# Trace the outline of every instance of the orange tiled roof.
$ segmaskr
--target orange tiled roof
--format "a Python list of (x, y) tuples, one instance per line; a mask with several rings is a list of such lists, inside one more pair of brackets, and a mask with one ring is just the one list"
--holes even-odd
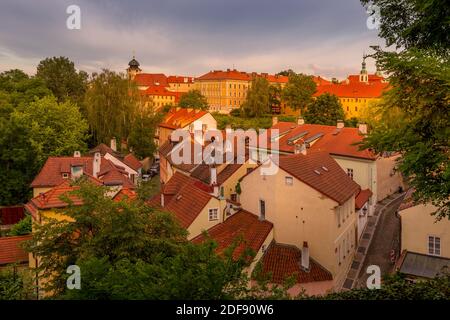
[(358, 210), (362, 208), (366, 202), (368, 202), (373, 193), (372, 192), (370, 189), (366, 189), (364, 190), (360, 190), (360, 191), (356, 197), (355, 200), (355, 208)]
[(167, 183), (163, 186), (162, 191), (164, 195), (164, 204), (162, 207), (161, 205), (161, 195), (153, 197), (148, 203), (153, 206), (161, 206), (165, 211), (172, 212), (176, 216), (182, 227), (188, 228), (207, 204), (213, 196), (207, 191), (212, 191), (209, 186), (197, 180), (179, 172), (176, 172)]
[(175, 97), (177, 96), (176, 93), (170, 91), (166, 89), (166, 87), (159, 85), (152, 85), (147, 88), (147, 89), (140, 92), (141, 95), (156, 96), (171, 96)]
[(123, 162), (131, 168), (137, 171), (138, 170), (143, 166), (141, 162), (132, 154), (130, 153), (123, 158)]
[(126, 199), (131, 200), (135, 200), (137, 197), (137, 193), (135, 190), (128, 188), (122, 188), (113, 198), (114, 201), (120, 201)]
[(351, 82), (347, 84), (343, 83), (337, 84), (319, 85), (316, 92), (313, 96), (319, 96), (325, 93), (333, 94), (340, 98), (379, 98), (388, 87), (388, 83), (377, 82), (369, 83), (355, 82)]
[[(83, 174), (90, 176), (92, 176), (93, 170), (93, 157), (49, 157), (39, 173), (30, 185), (34, 188), (39, 187), (53, 187), (59, 185), (71, 178), (71, 166), (79, 166), (83, 167)], [(128, 177), (123, 167), (118, 166), (114, 164), (109, 160), (103, 157), (101, 159), (100, 170), (98, 174), (98, 178), (103, 184), (110, 185), (120, 185), (134, 187), (134, 185)], [(63, 173), (68, 173), (68, 178), (63, 178)]]
[(167, 77), (163, 74), (161, 73), (157, 74), (145, 73), (137, 73), (134, 79), (137, 85), (142, 86), (153, 86), (155, 85), (166, 86), (168, 85), (167, 81)]
[(297, 154), (286, 156), (282, 156), (278, 158), (279, 167), (299, 180), (339, 203), (342, 204), (359, 191), (360, 186), (350, 178), (330, 155), (325, 152), (309, 152), (307, 155)]
[(293, 275), (295, 276), (297, 283), (304, 283), (320, 281), (328, 281), (333, 280), (332, 275), (330, 272), (316, 262), (310, 259), (310, 269), (308, 273), (301, 269), (301, 250), (293, 246), (278, 244), (273, 242), (269, 247), (262, 259), (263, 273), (272, 275), (272, 282), (281, 284), (289, 277)]
[(194, 81), (194, 77), (180, 76), (168, 76), (167, 78), (167, 82), (170, 83), (191, 83), (191, 85)]
[(182, 128), (187, 126), (196, 120), (207, 114), (209, 112), (196, 109), (186, 108), (174, 108), (169, 111), (165, 117), (163, 122), (159, 124), (159, 126), (168, 128), (173, 129)]
[[(347, 128), (337, 129), (336, 126), (331, 126), (311, 124), (298, 125), (292, 122), (280, 122), (269, 129), (268, 147), (276, 149), (275, 144), (272, 145), (270, 138), (272, 134), (274, 138), (276, 134), (271, 132), (272, 129), (278, 129), (281, 136), (278, 140), (278, 150), (285, 152), (294, 153), (296, 144), (300, 143), (319, 134), (324, 134), (311, 144), (309, 150), (325, 151), (333, 155), (337, 155), (357, 158), (371, 160), (375, 160), (376, 156), (370, 149), (359, 150), (359, 146), (353, 144), (362, 142), (364, 136), (360, 134), (358, 128)], [(306, 132), (295, 144), (290, 143), (289, 139), (297, 137)]]
[(270, 75), (267, 73), (255, 73), (257, 72), (250, 73), (239, 71), (235, 69), (231, 70), (232, 69), (227, 69), (226, 71), (218, 70), (211, 71), (197, 78), (196, 81), (209, 80), (232, 80), (251, 81), (255, 77), (262, 77), (266, 78), (269, 82), (286, 83), (289, 81), (287, 76)]
[[(243, 242), (237, 247), (233, 253), (233, 258), (238, 259), (246, 248), (251, 248), (256, 253), (260, 249), (273, 227), (272, 223), (266, 220), (262, 221), (255, 215), (244, 210), (241, 210), (234, 214), (223, 222), (207, 230), (210, 237), (218, 243), (217, 252), (221, 252), (233, 244), (233, 242), (242, 237)], [(202, 234), (191, 240), (195, 243), (205, 241), (205, 237)]]
[(0, 240), (0, 265), (10, 264), (15, 263), (20, 263), (27, 262), (29, 255), (21, 246), (22, 243), (31, 239), (32, 235), (21, 235), (23, 236), (1, 237)]
[[(381, 76), (379, 76), (375, 74), (370, 74), (369, 73), (368, 78), (369, 83), (382, 82), (386, 81), (385, 80), (385, 78)], [(356, 75), (349, 75), (346, 80), (342, 81), (342, 83), (360, 83), (360, 75), (358, 74)]]

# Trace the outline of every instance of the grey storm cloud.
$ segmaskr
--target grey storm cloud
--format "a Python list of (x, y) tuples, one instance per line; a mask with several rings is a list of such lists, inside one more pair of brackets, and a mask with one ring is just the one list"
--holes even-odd
[[(93, 72), (105, 67), (122, 72), (134, 51), (145, 72), (164, 72), (168, 74), (187, 74), (197, 76), (214, 69), (234, 67), (245, 71), (275, 72), (289, 68), (302, 72), (312, 73), (329, 77), (344, 77), (347, 73), (359, 71), (363, 50), (368, 51), (370, 45), (383, 43), (377, 36), (377, 32), (366, 27), (367, 14), (358, 0), (225, 0), (137, 0), (133, 1), (43, 0), (2, 0), (0, 4), (0, 71), (18, 67), (32, 74), (38, 62), (48, 56), (67, 56), (75, 62), (78, 68)], [(76, 3), (81, 9), (81, 30), (70, 30), (66, 28), (66, 7)]]

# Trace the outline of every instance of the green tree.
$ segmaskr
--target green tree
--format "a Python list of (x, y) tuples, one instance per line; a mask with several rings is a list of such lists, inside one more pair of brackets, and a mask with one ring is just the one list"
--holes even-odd
[(274, 84), (276, 85), (270, 85), (269, 90), (269, 104), (271, 107), (272, 108), (280, 108), (281, 106), (281, 96), (282, 90), (280, 85), (278, 84)]
[(69, 99), (79, 105), (82, 103), (87, 89), (88, 74), (85, 72), (76, 70), (73, 62), (66, 57), (54, 57), (50, 58), (46, 58), (38, 63), (36, 77), (43, 80), (45, 84), (52, 92), (59, 102), (63, 102)]
[(286, 103), (289, 107), (295, 110), (300, 110), (301, 114), (305, 110), (307, 106), (312, 100), (312, 96), (316, 90), (316, 85), (311, 76), (300, 74), (291, 73), (289, 76), (289, 81), (283, 89), (282, 94), (282, 98)]
[(416, 189), (414, 196), (416, 201), (426, 203), (431, 202), (439, 208), (436, 214), (440, 217), (446, 216), (450, 218), (450, 170), (449, 166), (450, 134), (450, 110), (449, 103), (450, 81), (450, 71), (449, 54), (450, 50), (448, 17), (450, 13), (449, 1), (431, 0), (406, 0), (395, 4), (380, 0), (362, 0), (363, 5), (377, 5), (380, 9), (380, 36), (386, 39), (386, 44), (396, 46), (397, 51), (386, 51), (376, 48), (374, 55), (380, 68), (388, 75), (391, 88), (378, 106), (379, 110), (379, 122), (375, 124), (365, 142), (364, 147), (370, 147), (378, 151), (397, 151), (403, 154), (398, 168), (406, 177), (410, 185)]
[(32, 231), (32, 220), (30, 215), (26, 215), (26, 216), (12, 227), (8, 234), (10, 236), (16, 236), (30, 234)]
[(191, 90), (181, 95), (178, 105), (179, 107), (186, 108), (191, 108), (203, 110), (207, 110), (209, 106), (206, 97), (203, 96), (199, 90)]
[(135, 155), (142, 159), (149, 156), (152, 156), (156, 150), (156, 145), (154, 141), (156, 128), (161, 121), (164, 116), (160, 113), (155, 113), (152, 107), (148, 105), (144, 106), (141, 106), (136, 110), (132, 124), (130, 133), (128, 137), (128, 145), (133, 151)]
[(341, 104), (338, 98), (334, 95), (328, 93), (324, 93), (318, 97), (311, 103), (308, 106), (306, 110), (303, 114), (304, 119), (307, 123), (327, 125), (336, 125), (337, 120), (344, 120), (344, 112)]
[[(27, 248), (41, 259), (37, 270), (42, 278), (48, 280), (40, 288), (57, 298), (82, 299), (223, 299), (255, 295), (256, 289), (248, 290), (248, 280), (242, 271), (254, 253), (246, 250), (239, 260), (232, 259), (232, 254), (237, 244), (231, 247), (222, 255), (216, 255), (217, 244), (209, 239), (201, 244), (195, 244), (187, 240), (187, 231), (179, 226), (173, 215), (151, 208), (142, 201), (131, 201), (127, 198), (120, 201), (114, 201), (107, 196), (104, 189), (83, 179), (78, 182), (79, 188), (72, 191), (70, 196), (82, 199), (83, 205), (73, 206), (68, 195), (62, 197), (70, 205), (61, 212), (72, 220), (58, 221), (53, 218), (44, 218), (44, 223), (36, 227), (32, 240), (28, 243)], [(66, 267), (76, 263), (82, 270), (82, 290), (66, 290), (67, 276)]]
[(293, 74), (295, 74), (295, 72), (291, 69), (286, 69), (288, 70), (283, 70), (277, 73), (277, 75), (285, 76), (289, 76)]
[[(2, 186), (0, 190), (0, 205), (8, 205), (26, 202), (30, 195), (30, 189), (29, 185), (36, 175), (47, 158), (51, 156), (71, 155), (75, 150), (86, 151), (87, 126), (86, 122), (82, 117), (77, 106), (70, 102), (58, 103), (54, 97), (48, 96), (27, 104), (23, 104), (13, 109), (6, 107), (6, 111), (0, 113), (4, 115), (0, 119), (0, 165), (0, 182)], [(0, 106), (0, 110), (4, 110), (4, 106)]]
[(243, 115), (247, 117), (259, 117), (270, 112), (270, 85), (267, 79), (260, 77), (255, 77), (252, 81), (251, 87), (249, 89), (247, 93), (246, 99), (241, 107)]
[(102, 73), (98, 74), (94, 73), (88, 90), (87, 90), (85, 103), (87, 111), (87, 118), (95, 143), (107, 143), (113, 136), (120, 139), (128, 139), (139, 102), (138, 91), (134, 83), (129, 81), (123, 74), (119, 74), (105, 69)]

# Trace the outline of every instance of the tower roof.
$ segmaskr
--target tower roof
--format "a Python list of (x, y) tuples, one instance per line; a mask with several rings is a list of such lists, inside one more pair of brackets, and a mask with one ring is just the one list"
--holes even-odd
[(133, 58), (129, 63), (128, 65), (131, 67), (139, 67), (140, 65), (138, 61), (136, 60), (134, 56), (133, 57)]

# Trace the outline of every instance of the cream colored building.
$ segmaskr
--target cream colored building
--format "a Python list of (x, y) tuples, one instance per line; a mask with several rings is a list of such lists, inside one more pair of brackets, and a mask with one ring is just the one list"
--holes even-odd
[(351, 263), (357, 244), (357, 215), (355, 211), (355, 196), (360, 188), (354, 181), (350, 179), (334, 160), (327, 154), (319, 152), (305, 155), (299, 154), (279, 158), (279, 171), (273, 175), (264, 175), (262, 165), (244, 177), (241, 182), (242, 193), (240, 197), (240, 201), (243, 209), (260, 214), (260, 219), (266, 219), (274, 224), (274, 240), (279, 243), (295, 246), (300, 249), (307, 243), (310, 257), (317, 262), (332, 274), (334, 288), (339, 288)]

